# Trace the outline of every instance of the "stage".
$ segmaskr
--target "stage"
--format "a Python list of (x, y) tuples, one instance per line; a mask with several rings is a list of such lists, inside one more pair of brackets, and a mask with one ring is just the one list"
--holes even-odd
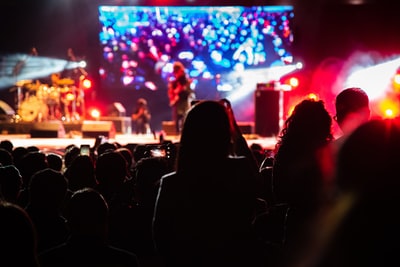
[[(41, 151), (63, 154), (65, 147), (72, 144), (78, 146), (85, 144), (93, 146), (98, 135), (102, 135), (106, 137), (109, 142), (116, 143), (121, 145), (134, 144), (155, 144), (160, 142), (160, 135), (163, 135), (164, 140), (168, 140), (174, 143), (179, 142), (180, 135), (172, 134), (167, 131), (154, 132), (150, 134), (134, 134), (127, 122), (128, 120), (124, 117), (117, 117), (113, 118), (106, 118), (105, 120), (91, 121), (62, 122), (57, 120), (53, 121), (39, 122), (22, 122), (0, 121), (0, 140), (10, 140), (15, 147), (21, 146), (25, 147), (30, 146), (37, 146)], [(276, 137), (261, 137), (255, 134), (250, 134), (246, 133), (244, 135), (249, 145), (256, 143), (269, 150), (273, 149), (276, 143)]]

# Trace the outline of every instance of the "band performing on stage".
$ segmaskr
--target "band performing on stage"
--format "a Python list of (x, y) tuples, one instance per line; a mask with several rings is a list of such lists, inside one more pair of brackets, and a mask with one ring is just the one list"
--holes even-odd
[[(78, 121), (84, 118), (85, 114), (85, 94), (83, 86), (83, 82), (87, 74), (82, 67), (75, 68), (54, 73), (43, 79), (29, 80), (18, 80), (12, 90), (15, 94), (15, 103), (16, 115), (14, 119), (17, 123), (19, 121), (30, 122), (40, 122), (50, 120), (61, 120), (67, 122)], [(68, 58), (72, 61), (78, 61), (70, 48), (68, 49)], [(37, 56), (37, 51), (33, 48), (30, 56)]]
[(60, 78), (58, 73), (56, 73), (51, 75), (51, 84), (43, 83), (39, 81), (34, 81), (28, 80), (20, 81), (16, 84), (17, 88), (16, 93), (17, 105), (17, 114), (20, 120), (30, 122), (36, 121), (38, 122), (59, 119), (57, 120), (70, 121), (79, 120), (84, 114), (85, 103), (84, 98), (84, 91), (78, 83), (70, 78)]

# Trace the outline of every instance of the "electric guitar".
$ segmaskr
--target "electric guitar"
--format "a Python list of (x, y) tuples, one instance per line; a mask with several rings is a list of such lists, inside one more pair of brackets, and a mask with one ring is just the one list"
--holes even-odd
[[(175, 105), (178, 102), (179, 98), (179, 94), (183, 91), (185, 90), (185, 86), (182, 85), (176, 82), (173, 82), (170, 86), (168, 90), (169, 104), (171, 107)], [(175, 86), (172, 85), (174, 84)]]

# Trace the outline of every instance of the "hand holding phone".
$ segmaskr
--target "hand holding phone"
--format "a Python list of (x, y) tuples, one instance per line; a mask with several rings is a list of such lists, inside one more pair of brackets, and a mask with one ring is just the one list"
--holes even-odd
[(90, 145), (84, 144), (83, 143), (80, 147), (80, 155), (85, 155), (90, 156)]

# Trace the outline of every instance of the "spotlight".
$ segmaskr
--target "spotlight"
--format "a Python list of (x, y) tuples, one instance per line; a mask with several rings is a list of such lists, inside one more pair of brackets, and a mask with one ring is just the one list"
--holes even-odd
[(101, 113), (99, 109), (93, 108), (90, 112), (91, 117), (96, 120), (99, 120), (100, 116), (101, 118)]
[(84, 89), (88, 89), (92, 88), (92, 81), (89, 79), (88, 78), (84, 78), (81, 82), (82, 86)]

